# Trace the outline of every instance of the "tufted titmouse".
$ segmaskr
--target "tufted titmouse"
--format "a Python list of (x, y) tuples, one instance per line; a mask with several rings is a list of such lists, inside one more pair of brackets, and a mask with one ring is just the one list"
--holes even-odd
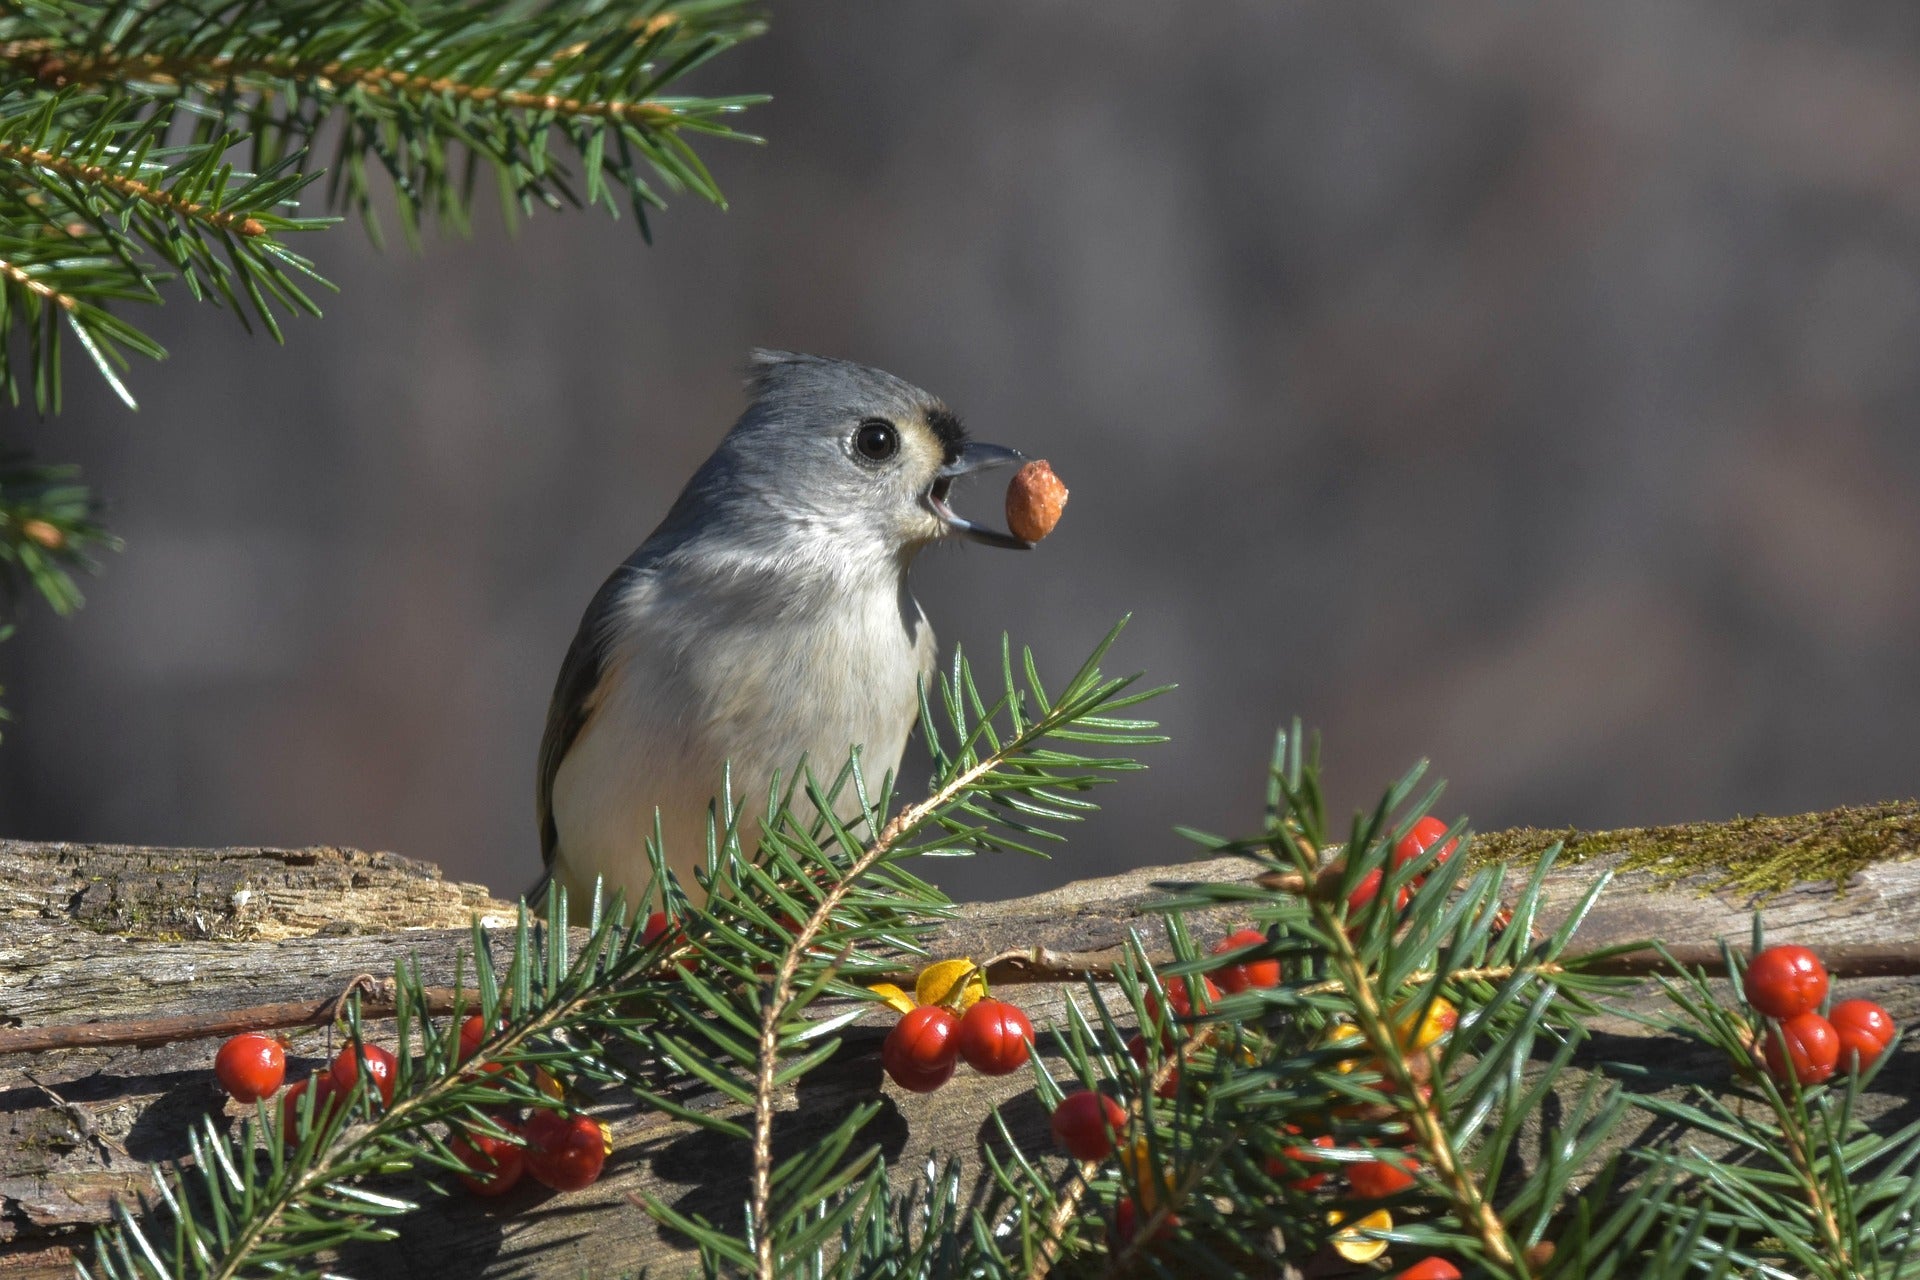
[[(789, 779), (802, 757), (829, 778), (858, 746), (869, 777), (896, 769), (917, 713), (919, 680), (933, 669), (935, 638), (905, 579), (918, 551), (951, 536), (1022, 550), (1032, 544), (963, 519), (947, 505), (952, 481), (968, 472), (1021, 460), (1012, 449), (967, 441), (959, 420), (937, 398), (889, 374), (842, 361), (776, 351), (756, 351), (750, 359), (749, 407), (684, 489), (661, 524), (593, 596), (559, 672), (539, 756), (538, 817), (546, 869), (583, 911), (597, 879), (635, 903), (651, 878), (645, 843), (658, 821), (668, 864), (697, 903), (704, 896), (691, 871), (704, 860), (709, 811), (730, 762), (733, 791), (756, 813), (776, 773)], [(757, 827), (741, 835), (752, 849)]]

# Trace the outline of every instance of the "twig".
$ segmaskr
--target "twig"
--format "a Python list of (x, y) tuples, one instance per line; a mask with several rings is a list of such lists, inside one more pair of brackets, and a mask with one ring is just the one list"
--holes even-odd
[(134, 1159), (121, 1144), (108, 1138), (98, 1130), (91, 1115), (84, 1107), (67, 1099), (31, 1072), (22, 1072), (23, 1076), (38, 1090), (52, 1100), (56, 1107), (74, 1128), (79, 1136), (98, 1145), (106, 1154), (102, 1161), (111, 1168), (111, 1154), (115, 1152), (129, 1160)]
[[(1039, 946), (1002, 952), (978, 966), (991, 986), (1078, 982), (1084, 979), (1112, 980), (1125, 955), (1121, 946), (1086, 952), (1062, 952)], [(1726, 967), (1718, 943), (1669, 944), (1666, 949), (1678, 967), (1669, 966), (1649, 943), (1637, 950), (1563, 956), (1557, 967), (1598, 976), (1651, 976), (1683, 970), (1702, 970), (1711, 976), (1726, 976)], [(1838, 944), (1821, 946), (1821, 956), (1831, 977), (1844, 979), (1920, 975), (1920, 944)], [(912, 987), (915, 971), (905, 970), (895, 973), (867, 975), (861, 979)], [(1507, 969), (1471, 970), (1454, 970), (1455, 976), (1499, 980), (1510, 975)], [(1170, 952), (1148, 956), (1155, 965), (1171, 962), (1174, 958)], [(1412, 980), (1431, 978), (1432, 974), (1416, 974)]]
[(0, 260), (0, 275), (39, 297), (71, 314), (81, 305), (76, 297), (59, 291), (41, 281), (30, 271), (12, 262)]
[(667, 102), (587, 99), (478, 84), (382, 66), (359, 66), (339, 61), (307, 62), (288, 57), (265, 55), (249, 59), (223, 56), (181, 57), (158, 54), (122, 55), (111, 49), (63, 58), (43, 41), (23, 41), (0, 47), (0, 59), (24, 66), (43, 81), (58, 85), (133, 80), (192, 85), (213, 92), (237, 83), (265, 93), (279, 79), (309, 80), (324, 89), (355, 89), (378, 96), (416, 98), (435, 96), (477, 103), (496, 102), (509, 109), (673, 128), (687, 117), (681, 109)]
[(192, 220), (197, 220), (244, 237), (257, 237), (265, 234), (265, 227), (258, 219), (243, 213), (211, 209), (203, 204), (189, 201), (172, 192), (99, 165), (82, 163), (46, 150), (33, 148), (19, 143), (0, 142), (0, 158), (49, 171), (79, 182), (102, 186), (133, 199)]
[(752, 1221), (755, 1232), (756, 1265), (761, 1280), (778, 1280), (769, 1215), (771, 1198), (773, 1097), (779, 1060), (778, 1043), (783, 1011), (790, 998), (797, 969), (827, 920), (856, 882), (903, 837), (951, 799), (1001, 763), (1008, 751), (1004, 747), (963, 771), (928, 798), (899, 812), (890, 820), (868, 848), (833, 885), (792, 940), (777, 971), (767, 1003), (763, 1008), (756, 1083), (752, 1191)]
[[(125, 1046), (148, 1048), (176, 1042), (221, 1037), (252, 1031), (329, 1025), (339, 1017), (346, 996), (361, 987), (357, 978), (347, 991), (315, 1003), (302, 1001), (282, 1002), (202, 1014), (118, 1020), (45, 1027), (0, 1028), (0, 1054), (37, 1053), (76, 1048)], [(481, 1000), (477, 990), (458, 991), (447, 987), (427, 987), (429, 1014), (450, 1014), (456, 1007), (477, 1008)], [(361, 995), (361, 1012), (367, 1018), (387, 1017), (395, 1013), (394, 993), (389, 982)]]
[[(1794, 1173), (1818, 1222), (1823, 1245), (1840, 1264), (1839, 1275), (1856, 1275), (1846, 1232), (1842, 1230), (1833, 1204), (1814, 1165), (1812, 1148), (1816, 1138), (1801, 1124), (1805, 1112), (1789, 1104), (1786, 1091), (1790, 1089), (1797, 1093), (1800, 1086), (1796, 1082), (1767, 1088), (1765, 1093), (1778, 1121), (1781, 1134)], [(1785, 1032), (1776, 1026), (1753, 1036), (1756, 1047), (1767, 1033), (1778, 1038), (1782, 1058), (1786, 1058)], [(1765, 1073), (1764, 1050), (1755, 1066)]]

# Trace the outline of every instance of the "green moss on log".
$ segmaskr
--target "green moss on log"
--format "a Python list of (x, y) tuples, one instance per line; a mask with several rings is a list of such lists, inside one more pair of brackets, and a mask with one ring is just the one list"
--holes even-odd
[(1839, 892), (1857, 872), (1875, 863), (1920, 856), (1920, 803), (1910, 800), (1783, 817), (1741, 817), (1728, 822), (1645, 827), (1603, 832), (1522, 828), (1475, 836), (1473, 846), (1474, 861), (1530, 864), (1557, 841), (1563, 845), (1560, 865), (1575, 864), (1597, 856), (1621, 854), (1620, 871), (1646, 871), (1666, 881), (1687, 882), (1705, 892), (1731, 889), (1763, 899), (1800, 884), (1828, 882)]

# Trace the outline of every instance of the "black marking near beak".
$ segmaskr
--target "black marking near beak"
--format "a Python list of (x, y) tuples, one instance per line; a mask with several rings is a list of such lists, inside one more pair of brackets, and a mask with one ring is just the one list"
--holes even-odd
[(1011, 549), (1031, 550), (1034, 544), (1011, 534), (992, 529), (959, 516), (952, 510), (947, 501), (953, 480), (976, 471), (1022, 463), (1026, 457), (1016, 450), (992, 444), (969, 442), (961, 448), (957, 457), (939, 470), (924, 499), (928, 507), (953, 533), (988, 545)]

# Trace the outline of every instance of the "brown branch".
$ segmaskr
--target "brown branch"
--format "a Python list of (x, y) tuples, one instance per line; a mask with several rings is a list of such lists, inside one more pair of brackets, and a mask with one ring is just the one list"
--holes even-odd
[[(336, 993), (317, 1003), (298, 1001), (273, 1003), (205, 1014), (117, 1020), (46, 1027), (0, 1028), (0, 1054), (36, 1053), (79, 1048), (122, 1046), (149, 1048), (175, 1042), (229, 1036), (244, 1032), (329, 1025), (339, 1017), (343, 998)], [(450, 1014), (456, 1007), (479, 1008), (480, 996), (476, 990), (460, 991), (445, 987), (427, 987), (427, 1013)], [(392, 980), (382, 980), (371, 992), (360, 986), (362, 1017), (373, 1018), (390, 1017), (396, 1010)]]
[(680, 110), (651, 100), (632, 101), (585, 99), (482, 85), (386, 67), (366, 67), (338, 61), (310, 63), (291, 58), (267, 56), (248, 59), (227, 57), (187, 58), (155, 54), (117, 55), (110, 50), (65, 58), (51, 42), (35, 40), (0, 45), (0, 58), (20, 65), (43, 81), (64, 84), (141, 80), (214, 89), (238, 82), (292, 80), (311, 82), (323, 89), (356, 88), (382, 96), (419, 97), (436, 94), (474, 103), (497, 103), (512, 109), (551, 112), (574, 117), (606, 119), (671, 128), (683, 119)]
[(47, 170), (75, 180), (105, 187), (137, 200), (245, 237), (256, 237), (266, 234), (264, 225), (251, 216), (216, 210), (98, 165), (82, 164), (53, 152), (33, 149), (23, 144), (0, 142), (0, 158)]
[[(1002, 952), (978, 966), (991, 986), (1074, 982), (1090, 977), (1099, 981), (1112, 980), (1125, 953), (1121, 946), (1088, 952), (1066, 952), (1039, 946)], [(1854, 978), (1920, 975), (1920, 945), (1870, 944), (1835, 944), (1821, 947), (1822, 960), (1833, 978)], [(1577, 955), (1563, 956), (1558, 967), (1598, 976), (1646, 976), (1676, 972), (1648, 942), (1642, 949), (1584, 957)], [(1711, 976), (1727, 976), (1724, 959), (1717, 943), (1670, 944), (1666, 948), (1679, 970), (1700, 970)], [(874, 983), (889, 982), (911, 989), (915, 971), (904, 971), (866, 976)], [(1506, 968), (1480, 970), (1454, 970), (1455, 976), (1500, 979), (1511, 973)], [(1157, 965), (1174, 961), (1171, 952), (1148, 957)], [(1413, 982), (1432, 977), (1431, 973), (1414, 974)], [(1734, 948), (1735, 955), (1744, 955), (1744, 948)]]
[(22, 286), (32, 293), (70, 313), (76, 310), (80, 304), (77, 298), (58, 291), (38, 279), (25, 269), (9, 261), (0, 260), (0, 275)]

